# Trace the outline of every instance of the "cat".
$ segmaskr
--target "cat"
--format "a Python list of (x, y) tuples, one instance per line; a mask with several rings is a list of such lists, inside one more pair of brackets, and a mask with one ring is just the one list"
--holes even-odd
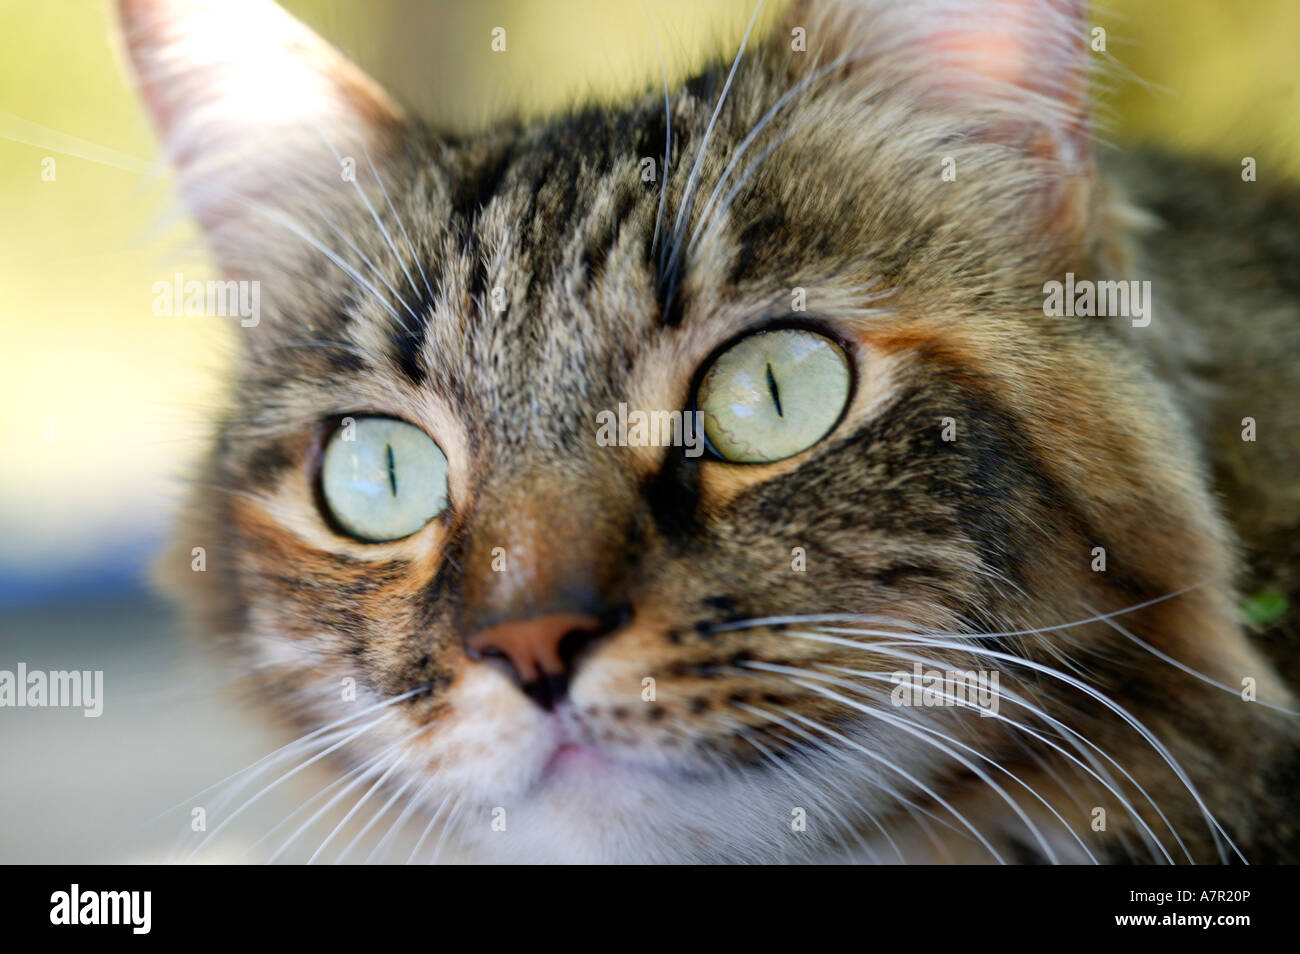
[[(164, 565), (196, 625), (303, 735), (301, 757), (327, 752), (360, 794), (382, 788), (394, 810), (378, 831), (412, 822), (426, 836), (398, 853), (422, 861), (442, 839), (469, 860), (535, 862), (1221, 863), (1300, 860), (1295, 795), (1300, 753), (1294, 677), (1295, 613), (1250, 625), (1238, 600), (1262, 585), (1296, 593), (1300, 197), (1283, 186), (1157, 152), (1100, 150), (1090, 133), (1088, 10), (1077, 0), (794, 0), (767, 38), (750, 29), (736, 56), (627, 100), (455, 137), (410, 114), (340, 54), (268, 0), (119, 0), (126, 49), (184, 196), (227, 279), (259, 283), (261, 320), (243, 329), (231, 400)], [(1150, 282), (1142, 315), (1049, 315), (1049, 286), (1070, 283)], [(625, 408), (701, 422), (708, 452), (596, 429)]]

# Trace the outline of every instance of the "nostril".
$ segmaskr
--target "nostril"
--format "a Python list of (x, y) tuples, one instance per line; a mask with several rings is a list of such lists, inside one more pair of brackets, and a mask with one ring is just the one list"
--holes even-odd
[(569, 680), (585, 651), (597, 638), (609, 632), (626, 618), (626, 613), (606, 614), (600, 617), (580, 613), (563, 612), (493, 624), (474, 633), (467, 641), (467, 651), (471, 658), (507, 666), (509, 673), (527, 695), (545, 709), (550, 709), (566, 695)]
[(486, 663), (496, 668), (517, 681), (519, 677), (513, 662), (505, 652), (491, 645), (479, 646), (468, 644), (466, 648), (468, 657), (472, 660)]
[(568, 675), (550, 675), (544, 674), (531, 681), (522, 683), (520, 687), (524, 694), (544, 710), (552, 711), (557, 703), (561, 701), (567, 693), (568, 685)]
[(584, 651), (596, 640), (611, 628), (593, 620), (594, 625), (588, 627), (572, 629), (563, 635), (558, 646), (558, 656), (566, 670), (573, 669)]

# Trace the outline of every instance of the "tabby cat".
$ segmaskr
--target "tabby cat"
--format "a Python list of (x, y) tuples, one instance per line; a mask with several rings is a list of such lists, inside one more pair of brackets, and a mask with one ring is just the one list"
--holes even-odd
[[(531, 862), (1262, 862), (1300, 859), (1295, 793), (1300, 774), (1300, 724), (1292, 685), (1296, 614), (1247, 623), (1240, 600), (1263, 587), (1296, 596), (1300, 406), (1300, 199), (1270, 175), (1094, 146), (1087, 95), (1095, 61), (1080, 0), (796, 0), (767, 39), (751, 28), (735, 57), (625, 101), (456, 137), (410, 115), (331, 47), (267, 0), (119, 0), (126, 48), (186, 199), (228, 280), (260, 283), (261, 320), (244, 328), (232, 395), (166, 565), (203, 633), (225, 642), (257, 693), (303, 734), (293, 754), (337, 766), (339, 812), (366, 796), (381, 859), (446, 857)], [(1059, 287), (1071, 289), (1065, 315), (1049, 306)]]

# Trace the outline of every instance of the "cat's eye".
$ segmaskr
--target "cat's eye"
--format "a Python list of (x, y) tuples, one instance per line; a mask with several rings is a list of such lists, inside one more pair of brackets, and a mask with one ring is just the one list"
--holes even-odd
[(367, 542), (391, 541), (413, 534), (446, 508), (448, 493), (447, 477), (448, 461), (440, 448), (423, 430), (403, 421), (387, 417), (371, 416), (344, 419), (329, 438), (323, 456), (320, 475), (321, 494), (334, 522), (345, 532)]
[(761, 463), (782, 460), (815, 445), (833, 429), (845, 410), (853, 384), (849, 362), (842, 348), (830, 338), (810, 330), (785, 328), (758, 332), (741, 339), (717, 357), (701, 378), (695, 403), (702, 416), (705, 434), (715, 452), (725, 460), (741, 463)]

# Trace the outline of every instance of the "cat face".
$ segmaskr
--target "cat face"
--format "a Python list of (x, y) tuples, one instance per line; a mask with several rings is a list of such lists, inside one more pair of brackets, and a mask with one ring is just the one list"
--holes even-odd
[[(985, 781), (991, 765), (1025, 758), (1025, 724), (1059, 734), (1061, 719), (1104, 741), (1112, 717), (1042, 668), (1078, 652), (1102, 670), (1128, 644), (1097, 617), (1227, 575), (1224, 538), (1174, 411), (1119, 336), (1105, 328), (1044, 318), (1042, 283), (1125, 254), (1085, 149), (1078, 10), (1061, 3), (799, 3), (773, 37), (678, 88), (631, 102), (455, 140), (409, 118), (316, 38), (270, 5), (123, 0), (127, 40), (187, 195), (228, 277), (261, 283), (261, 321), (240, 332), (244, 357), (178, 546), (207, 548), (208, 571), (184, 580), (208, 630), (223, 635), (275, 704), (368, 778), (399, 787), (416, 817), (439, 818), (457, 841), (482, 856), (530, 860), (774, 860), (851, 852), (891, 860), (927, 850), (937, 814), (950, 856), (1006, 857), (1023, 845), (1051, 860), (1088, 860), (1086, 798), (1067, 820)], [(1130, 630), (1167, 647), (1186, 612), (1198, 616), (1219, 661), (1238, 653), (1225, 590), (1210, 587), (1126, 616)], [(899, 677), (917, 667), (990, 679), (1005, 698), (975, 706), (898, 704)], [(709, 448), (608, 439), (619, 411), (699, 413)], [(1061, 764), (1034, 784), (1045, 805), (1066, 788), (1131, 793), (1128, 783), (1040, 745), (1035, 758)], [(1174, 807), (1187, 793), (1162, 765), (1145, 782)], [(1119, 827), (1147, 839), (1144, 809), (1118, 802)], [(1112, 572), (1095, 572), (1096, 547), (1111, 555)], [(807, 31), (808, 51), (790, 48), (794, 27)]]

